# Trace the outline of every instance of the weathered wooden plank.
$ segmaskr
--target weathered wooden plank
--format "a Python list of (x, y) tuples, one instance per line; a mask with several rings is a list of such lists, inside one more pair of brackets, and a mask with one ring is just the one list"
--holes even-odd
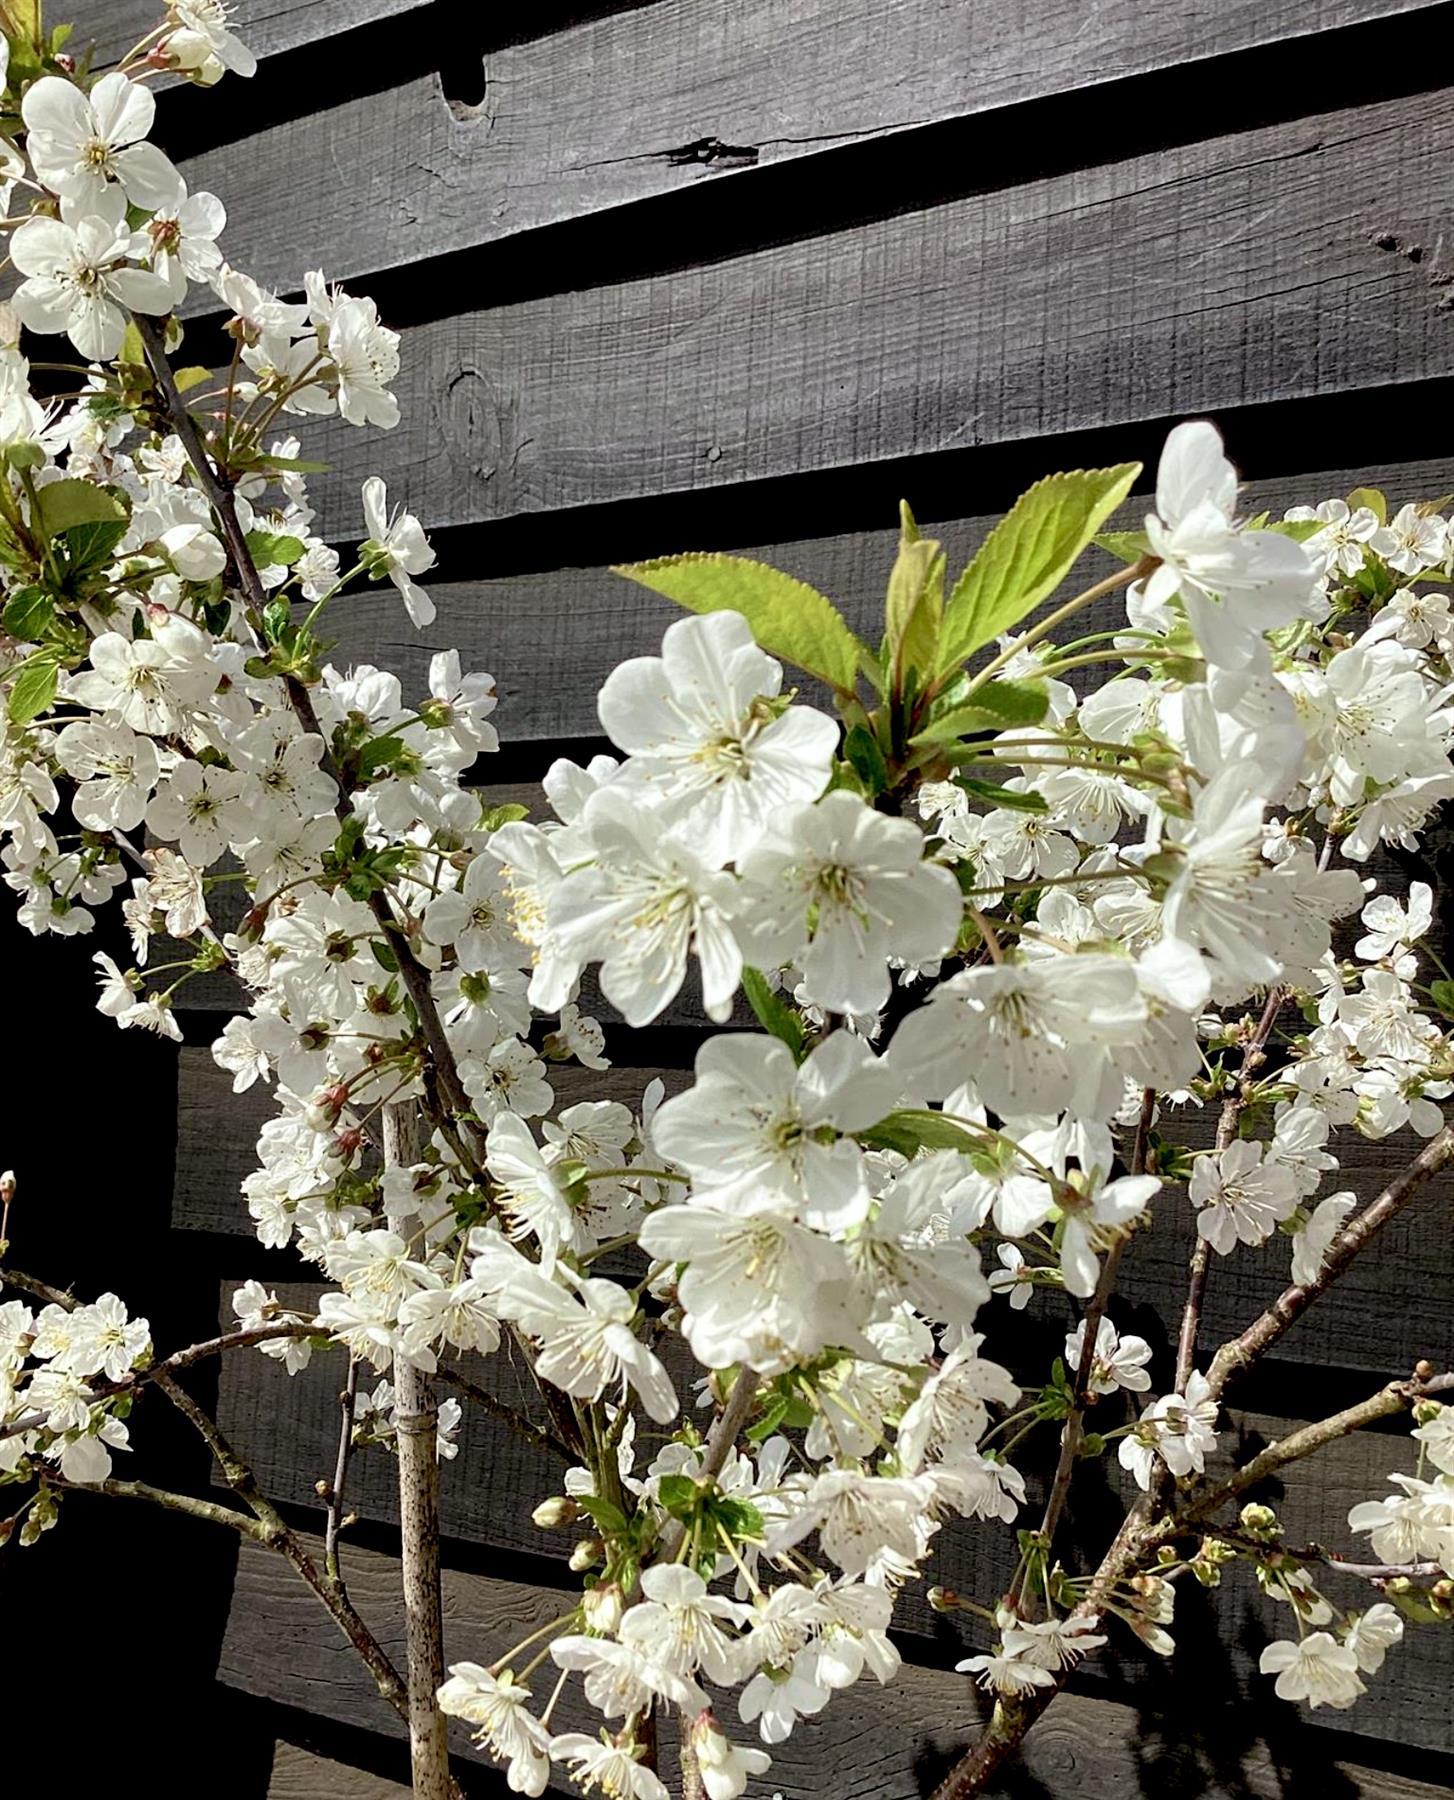
[[(260, 59), (327, 39), (349, 29), (425, 11), (431, 0), (235, 0), (232, 28)], [(94, 66), (101, 69), (115, 62), (159, 25), (165, 14), (164, 0), (69, 0), (53, 8), (57, 22), (70, 19), (76, 26), (73, 48), (80, 49), (92, 41), (96, 46)]]
[(366, 1770), (357, 1769), (280, 1740), (275, 1748), (266, 1800), (409, 1800), (410, 1788)]
[[(357, 536), (360, 478), (377, 471), (433, 527), (736, 485), (748, 481), (1280, 399), (1384, 388), (1454, 369), (1454, 313), (1443, 308), (1436, 243), (1454, 197), (1454, 89), (1138, 155), (715, 263), (433, 321), (406, 332), (399, 392), (405, 422), (386, 438), (333, 424), (308, 435), (337, 469), (316, 484), (326, 534)], [(1384, 247), (1395, 241), (1431, 247), (1417, 263)]]
[[(672, 603), (603, 567), (567, 567), (536, 573), (432, 586), (438, 617), (425, 631), (415, 631), (392, 588), (368, 588), (351, 597), (332, 624), (340, 637), (331, 659), (339, 666), (370, 661), (398, 673), (408, 694), (425, 692), (429, 661), (440, 650), (459, 649), (464, 667), (488, 669), (496, 681), (500, 704), (493, 720), (506, 744), (596, 735), (600, 730), (595, 698), (608, 673), (623, 659), (657, 651), (664, 628), (682, 615)], [(882, 631), (884, 589), (896, 553), (895, 494), (885, 490), (881, 528), (779, 543), (743, 545), (736, 537), (719, 542), (663, 542), (657, 553), (686, 549), (723, 549), (780, 566), (831, 597), (856, 631), (875, 643)], [(1393, 503), (1436, 497), (1454, 488), (1454, 460), (1441, 459), (1368, 469), (1337, 469), (1252, 481), (1243, 490), (1246, 513), (1336, 497), (1362, 484), (1382, 485)], [(945, 542), (954, 568), (968, 560), (1000, 515), (939, 520), (923, 513), (920, 520)], [(1098, 578), (1110, 566), (1100, 551), (1091, 550), (1068, 580)], [(1115, 523), (1138, 525), (1151, 499), (1145, 493), (1128, 500)], [(1100, 623), (1114, 623), (1122, 603), (1113, 596), (1096, 616)], [(1152, 464), (1161, 446), (1149, 432), (1144, 457)], [(1045, 446), (1044, 473), (1057, 466), (1055, 444)], [(1256, 446), (1232, 443), (1232, 453), (1256, 454)]]
[[(230, 1358), (221, 1375), (218, 1419), (274, 1497), (301, 1506), (315, 1505), (314, 1483), (331, 1470), (337, 1433), (340, 1360), (322, 1359), (294, 1378), (263, 1358)], [(442, 1469), (441, 1520), (448, 1536), (562, 1563), (578, 1534), (538, 1530), (528, 1516), (536, 1503), (559, 1488), (560, 1466), (468, 1403), (458, 1436), (459, 1454)], [(1344, 1440), (1290, 1469), (1256, 1495), (1276, 1504), (1290, 1542), (1349, 1547), (1348, 1510), (1387, 1491), (1388, 1470), (1414, 1471), (1414, 1446), (1406, 1436), (1383, 1432)], [(1454, 1688), (1454, 1633), (1435, 1631), (1414, 1634), (1389, 1692), (1357, 1724), (1364, 1734), (1454, 1752), (1454, 1722), (1445, 1699)], [(1199, 1660), (1222, 1642), (1230, 1678), (1249, 1688), (1262, 1642), (1289, 1628), (1288, 1614), (1237, 1570), (1212, 1597), (1187, 1584), (1177, 1630), (1190, 1658)], [(953, 1519), (938, 1536), (925, 1578), (990, 1604), (1012, 1579), (1016, 1551), (1012, 1535), (995, 1525)], [(1108, 1543), (1135, 1490), (1114, 1461), (1084, 1475), (1076, 1491), (1061, 1552), (1084, 1564)], [(914, 1660), (947, 1663), (974, 1639), (975, 1626), (931, 1612), (921, 1586), (903, 1594), (895, 1616)], [(356, 1457), (349, 1479), (349, 1507), (366, 1521), (395, 1524), (398, 1516), (394, 1465), (386, 1452), (371, 1448)], [(1288, 1420), (1236, 1410), (1224, 1416), (1212, 1475), (1225, 1473), (1292, 1428)], [(513, 1354), (503, 1353), (469, 1362), (471, 1377), (533, 1418), (544, 1417), (527, 1375)], [(1031, 1484), (1024, 1521), (1035, 1518), (1055, 1449), (1048, 1438), (1020, 1463)], [(659, 1346), (685, 1403), (699, 1372), (681, 1340), (672, 1336)], [(1121, 1644), (1117, 1661), (1099, 1672), (1107, 1680), (1145, 1680), (1156, 1659), (1126, 1662), (1134, 1646)], [(1125, 1398), (1111, 1398), (1094, 1421), (1104, 1432), (1133, 1414)], [(1012, 1363), (1022, 1322), (1001, 1317), (1001, 1353)], [(313, 1305), (316, 1287), (279, 1288), (283, 1302), (303, 1310)], [(1340, 1579), (1331, 1590), (1347, 1604), (1360, 1604), (1359, 1589)]]
[[(484, 103), (475, 110), (451, 107), (436, 75), (308, 115), (192, 160), (186, 171), (191, 185), (223, 193), (229, 209), (228, 255), (263, 281), (291, 289), (305, 267), (324, 266), (335, 279), (370, 274), (737, 174), (1031, 101), (1199, 63), (1230, 52), (1308, 37), (1331, 28), (1429, 10), (1435, 0), (1236, 0), (1209, 13), (1194, 0), (1168, 0), (1149, 10), (1129, 0), (899, 0), (889, 9), (871, 0), (800, 0), (792, 6), (744, 8), (734, 0), (660, 0), (489, 55)], [(358, 206), (337, 205), (337, 170), (347, 168)]]
[[(1059, 1800), (1090, 1793), (1111, 1800), (1152, 1792), (1196, 1793), (1204, 1800), (1283, 1800), (1292, 1731), (1298, 1781), (1350, 1800), (1432, 1800), (1445, 1791), (1434, 1769), (1429, 1783), (1346, 1760), (1319, 1745), (1319, 1732), (1301, 1729), (1277, 1703), (1249, 1708), (1211, 1672), (1199, 1667), (1197, 1682), (1182, 1680), (1174, 1694), (1162, 1684), (1132, 1707), (1075, 1693), (1062, 1696), (1027, 1741), (1024, 1770), (1007, 1778), (1004, 1793), (1031, 1791)], [(826, 1792), (846, 1800), (919, 1800), (974, 1733), (983, 1717), (983, 1698), (965, 1676), (908, 1666), (884, 1689), (868, 1677), (774, 1749), (770, 1784), (788, 1800), (817, 1800)], [(259, 1546), (244, 1544), (219, 1669), (220, 1678), (235, 1688), (398, 1738), (403, 1728), (359, 1670), (352, 1649), (281, 1559)], [(508, 1582), (449, 1571), (445, 1579), (446, 1655), (487, 1663), (551, 1616), (559, 1598)], [(398, 1579), (391, 1559), (355, 1550), (345, 1555), (351, 1598), (389, 1651), (400, 1653)], [(587, 1715), (571, 1682), (555, 1714), (564, 1729), (579, 1729)], [(472, 1760), (481, 1757), (461, 1733), (451, 1746)]]

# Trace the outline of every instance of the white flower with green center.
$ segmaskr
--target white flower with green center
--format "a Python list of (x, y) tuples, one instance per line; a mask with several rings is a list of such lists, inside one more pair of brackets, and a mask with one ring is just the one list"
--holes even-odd
[(1240, 529), (1235, 520), (1237, 474), (1224, 455), (1219, 434), (1212, 425), (1198, 420), (1177, 426), (1168, 437), (1158, 471), (1156, 511), (1146, 516), (1146, 532), (1159, 565), (1143, 584), (1143, 598), (1153, 609), (1180, 595), (1198, 643), (1209, 662), (1225, 667), (1244, 668), (1262, 652), (1262, 633), (1310, 614), (1317, 567), (1301, 545), (1280, 532)]
[(47, 187), (88, 214), (96, 211), (107, 196), (108, 183), (119, 183), (128, 201), (149, 213), (173, 203), (184, 190), (176, 168), (158, 148), (144, 141), (154, 122), (156, 104), (152, 91), (116, 71), (103, 76), (87, 94), (71, 80), (47, 75), (27, 88), (22, 104), (29, 155), (38, 176)]
[(735, 904), (737, 932), (747, 958), (762, 967), (778, 967), (790, 962), (802, 970), (804, 994), (825, 1011), (873, 1015), (885, 1004), (890, 992), (889, 962), (932, 963), (954, 949), (964, 906), (957, 882), (947, 869), (923, 859), (924, 833), (910, 820), (885, 817), (854, 795), (840, 789), (814, 805), (794, 807), (777, 816), (739, 866), (743, 889)]
[(1261, 1143), (1238, 1139), (1218, 1154), (1198, 1157), (1189, 1182), (1189, 1197), (1197, 1210), (1197, 1233), (1220, 1254), (1229, 1254), (1237, 1242), (1252, 1245), (1264, 1243), (1279, 1224), (1291, 1218), (1298, 1205), (1298, 1186), (1292, 1171), (1284, 1164), (1265, 1160)]
[(820, 1044), (799, 1068), (786, 1045), (773, 1038), (752, 1035), (713, 1038), (697, 1054), (695, 1086), (661, 1105), (652, 1124), (656, 1148), (693, 1176), (693, 1190), (722, 1210), (742, 1213), (777, 1212), (828, 1231), (861, 1221), (870, 1203), (862, 1152), (847, 1134), (873, 1126), (894, 1107), (900, 1083), (862, 1040), (838, 1031)]
[(511, 1791), (537, 1797), (544, 1793), (550, 1774), (550, 1733), (527, 1708), (532, 1693), (506, 1670), (497, 1676), (478, 1664), (467, 1662), (449, 1666), (449, 1679), (439, 1688), (436, 1698), (441, 1711), (471, 1724), (475, 1741), (507, 1764), (507, 1782)]
[[(1137, 1041), (1147, 1016), (1132, 962), (1102, 954), (1058, 954), (1030, 961), (974, 968), (950, 978), (937, 989), (931, 1002), (899, 1026), (888, 1055), (905, 1080), (932, 1099), (940, 1099), (965, 1079), (973, 1083), (983, 1103), (1005, 1118), (1073, 1110), (1092, 1116), (1113, 1110), (1122, 1089), (1114, 1065), (1115, 1047)], [(1108, 1106), (1100, 1105), (1112, 1077), (1116, 1088)]]
[(602, 725), (615, 743), (630, 755), (620, 777), (713, 868), (744, 855), (785, 807), (816, 798), (828, 783), (840, 729), (832, 718), (813, 709), (781, 703), (782, 667), (756, 645), (745, 620), (737, 613), (723, 612), (677, 621), (664, 634), (661, 657), (635, 658), (616, 667), (603, 686), (597, 704)]
[(1280, 1699), (1306, 1702), (1312, 1709), (1325, 1704), (1339, 1710), (1350, 1708), (1366, 1690), (1359, 1677), (1356, 1651), (1340, 1643), (1327, 1631), (1317, 1631), (1296, 1642), (1281, 1639), (1266, 1646), (1258, 1662), (1262, 1674), (1276, 1674), (1275, 1691)]
[(814, 1356), (829, 1343), (857, 1348), (870, 1357), (873, 1349), (859, 1339), (850, 1304), (850, 1271), (842, 1248), (782, 1215), (756, 1214), (744, 1219), (706, 1204), (669, 1204), (647, 1218), (640, 1229), (640, 1244), (647, 1254), (670, 1263), (686, 1263), (676, 1288), (685, 1314), (683, 1329), (699, 1362), (712, 1369), (738, 1363), (774, 1375)]
[(549, 892), (542, 946), (545, 950), (531, 987), (531, 1002), (543, 1011), (554, 1011), (569, 998), (575, 975), (586, 963), (600, 961), (600, 989), (633, 1027), (650, 1023), (676, 996), (684, 981), (689, 953), (701, 963), (703, 995), (708, 1015), (719, 1023), (728, 1017), (743, 961), (727, 919), (732, 880), (711, 867), (688, 841), (664, 830), (661, 821), (618, 781), (591, 795), (581, 821), (595, 849), (595, 862), (568, 874)]

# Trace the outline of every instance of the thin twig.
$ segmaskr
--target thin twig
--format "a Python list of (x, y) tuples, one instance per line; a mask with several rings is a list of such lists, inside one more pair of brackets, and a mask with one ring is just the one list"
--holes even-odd
[(531, 1421), (527, 1416), (489, 1392), (454, 1367), (441, 1364), (437, 1372), (440, 1379), (472, 1400), (483, 1410), (539, 1449), (571, 1466), (581, 1460), (566, 1444), (545, 1428)]
[(343, 1524), (347, 1476), (352, 1448), (359, 1375), (359, 1361), (350, 1355), (345, 1385), (340, 1394), (340, 1426), (333, 1478), (328, 1489), (325, 1534), (325, 1568), (330, 1579), (342, 1585), (338, 1545)]
[(42, 1485), (74, 1492), (91, 1493), (147, 1502), (170, 1511), (224, 1526), (271, 1548), (272, 1540), (268, 1531), (256, 1518), (220, 1504), (137, 1481), (113, 1479), (90, 1483), (69, 1480), (57, 1471), (46, 1469), (39, 1476)]
[[(1281, 987), (1271, 990), (1255, 1033), (1244, 1047), (1235, 1086), (1223, 1104), (1215, 1140), (1215, 1150), (1219, 1154), (1227, 1149), (1236, 1137), (1241, 1116), (1249, 1102), (1248, 1079), (1264, 1061), (1265, 1046), (1288, 993)], [(1198, 1235), (1189, 1267), (1188, 1291), (1178, 1338), (1174, 1391), (1182, 1395), (1195, 1365), (1198, 1334), (1213, 1250), (1209, 1240)]]

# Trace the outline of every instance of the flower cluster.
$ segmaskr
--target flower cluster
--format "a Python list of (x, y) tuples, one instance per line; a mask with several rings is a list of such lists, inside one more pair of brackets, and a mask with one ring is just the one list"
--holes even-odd
[[(945, 553), (906, 516), (880, 651), (858, 641), (826, 598), (743, 558), (681, 557), (628, 572), (690, 610), (603, 685), (598, 715), (618, 755), (551, 767), (539, 814), (489, 804), (476, 764), (496, 748), (494, 682), (440, 652), (420, 694), (324, 641), (353, 583), (389, 580), (416, 626), (434, 619), (425, 531), (370, 478), (351, 558), (317, 532), (299, 433), (320, 417), (389, 430), (400, 345), (372, 305), (310, 273), (293, 303), (224, 261), (222, 203), (193, 194), (154, 144), (150, 73), (252, 70), (218, 0), (173, 0), (166, 23), (116, 71), (91, 81), (45, 43), (10, 50), (10, 253), (21, 278), (0, 334), (0, 862), (31, 933), (82, 935), (115, 899), (131, 936), (129, 967), (97, 955), (103, 1013), (175, 1039), (189, 981), (226, 968), (247, 998), (213, 1048), (236, 1088), (274, 1094), (241, 1199), (264, 1245), (293, 1248), (325, 1285), (305, 1312), (250, 1282), (233, 1299), (238, 1332), (293, 1374), (329, 1351), (375, 1372), (354, 1420), (359, 1445), (397, 1441), (396, 1381), (518, 1347), (575, 1466), (536, 1521), (590, 1526), (570, 1559), (586, 1586), (529, 1662), (458, 1663), (438, 1697), (533, 1795), (562, 1767), (585, 1789), (662, 1800), (645, 1723), (654, 1708), (680, 1710), (710, 1800), (740, 1795), (771, 1753), (733, 1740), (719, 1714), (773, 1746), (864, 1676), (894, 1677), (893, 1608), (949, 1519), (1017, 1523), (1040, 1476), (1032, 1447), (1061, 1433), (1065, 1467), (1110, 1450), (1149, 1503), (1200, 1490), (1218, 1446), (1220, 1384), (1118, 1329), (1106, 1309), (1119, 1260), (1152, 1209), (1184, 1216), (1207, 1262), (1285, 1242), (1294, 1283), (1316, 1288), (1359, 1202), (1336, 1190), (1337, 1133), (1436, 1135), (1454, 1082), (1446, 983), (1425, 982), (1430, 889), (1396, 900), (1364, 873), (1379, 845), (1407, 846), (1454, 785), (1450, 528), (1436, 509), (1366, 494), (1275, 519), (1238, 517), (1236, 476), (1210, 424), (1172, 431), (1142, 531), (1102, 534), (1140, 466), (1054, 477), (1027, 494), (946, 597)], [(103, 1482), (149, 1333), (109, 1294), (87, 1307), (0, 1307), (0, 1480), (38, 1483), (30, 1524), (54, 1517), (54, 1485)], [(1055, 1559), (1059, 1480), (996, 1608), (939, 1594), (993, 1637), (961, 1666), (1002, 1695), (1054, 1688), (1116, 1621), (1168, 1652), (1176, 1577), (1216, 1560), (1163, 1561), (1096, 1588)], [(684, 1092), (558, 1103), (552, 1070), (607, 1066), (594, 992), (632, 1028), (663, 1018), (691, 981), (722, 1031), (703, 1042)], [(1315, 1631), (1263, 1657), (1285, 1696), (1346, 1705), (1398, 1634), (1390, 1605), (1335, 1618), (1286, 1565), (1275, 1589)], [(1440, 1407), (1418, 1432), (1439, 1473), (1352, 1515), (1387, 1562), (1451, 1566), (1450, 1434)], [(173, 367), (181, 302), (203, 288), (236, 347), (229, 376)], [(529, 1679), (546, 1659), (606, 1722), (601, 1737), (556, 1732)], [(1051, 1372), (1026, 1370), (1017, 1312), (1080, 1312)], [(31, 376), (18, 332), (68, 337), (77, 391), (57, 397)], [(1121, 569), (1035, 623), (1030, 616), (1096, 538)], [(1071, 544), (1048, 583), (1024, 578), (1018, 540)], [(382, 1154), (400, 1108), (423, 1125), (414, 1161)], [(714, 1409), (705, 1435), (680, 1415), (687, 1380)], [(441, 1408), (439, 1455), (453, 1456), (460, 1403)], [(228, 886), (244, 894), (241, 921), (213, 922)]]

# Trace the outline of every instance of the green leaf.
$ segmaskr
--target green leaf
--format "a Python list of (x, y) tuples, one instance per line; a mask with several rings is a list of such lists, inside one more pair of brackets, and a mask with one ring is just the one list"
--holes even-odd
[(37, 490), (38, 525), (48, 539), (79, 525), (126, 521), (128, 516), (125, 506), (109, 490), (79, 478), (64, 478)]
[(523, 820), (529, 817), (529, 807), (518, 803), (505, 803), (489, 809), (483, 814), (480, 825), (481, 830), (492, 833), (502, 828), (506, 824)]
[(765, 1522), (759, 1509), (750, 1503), (730, 1496), (722, 1496), (713, 1501), (711, 1511), (734, 1539), (762, 1539), (765, 1531)]
[(126, 365), (145, 368), (147, 364), (146, 350), (139, 330), (134, 321), (128, 324), (117, 360)]
[(1431, 983), (1429, 991), (1431, 1000), (1443, 1016), (1454, 1020), (1454, 980), (1443, 979)]
[(41, 638), (56, 616), (53, 598), (45, 589), (31, 586), (16, 591), (5, 604), (0, 620), (6, 632), (15, 639), (35, 641)]
[(174, 371), (173, 379), (179, 392), (184, 393), (206, 381), (211, 377), (212, 371), (204, 366), (194, 365), (181, 368)]
[(323, 462), (269, 455), (261, 455), (255, 459), (257, 467), (271, 470), (301, 473), (307, 474), (324, 472), (331, 466)]
[(39, 654), (21, 664), (12, 684), (7, 705), (8, 718), (17, 725), (27, 724), (51, 707), (55, 699), (58, 685), (59, 663), (55, 655)]
[(741, 978), (743, 990), (754, 1013), (763, 1028), (788, 1046), (796, 1061), (801, 1062), (804, 1052), (804, 1028), (800, 1016), (770, 985), (764, 975), (756, 969), (744, 967)]
[(996, 807), (1031, 813), (1044, 813), (1049, 809), (1044, 797), (1034, 790), (1020, 791), (1006, 788), (962, 774), (953, 779), (971, 797)]
[(949, 1149), (968, 1152), (983, 1148), (980, 1140), (940, 1114), (921, 1109), (907, 1109), (889, 1114), (871, 1129), (855, 1134), (860, 1143), (874, 1147), (894, 1150), (905, 1156), (913, 1156), (919, 1149)]
[(1355, 511), (1362, 507), (1366, 507), (1373, 512), (1380, 526), (1387, 524), (1388, 508), (1387, 499), (1381, 490), (1369, 487), (1360, 487), (1353, 490), (1347, 497), (1347, 504), (1351, 511)]
[(807, 584), (769, 566), (750, 559), (718, 553), (689, 553), (640, 563), (616, 566), (614, 571), (700, 615), (728, 609), (742, 614), (762, 648), (845, 692), (853, 692), (860, 658), (873, 655), (854, 635), (830, 600)]
[(41, 0), (3, 0), (0, 10), (0, 23), (7, 35), (33, 45), (39, 45), (41, 41), (42, 20), (41, 15)]
[(75, 525), (68, 528), (59, 535), (58, 541), (63, 547), (68, 564), (73, 572), (94, 572), (108, 564), (116, 547), (127, 531), (129, 521), (112, 519)]
[(628, 1528), (628, 1520), (620, 1507), (605, 1497), (593, 1495), (577, 1496), (579, 1506), (589, 1514), (600, 1529), (609, 1536), (624, 1534)]
[(1100, 470), (1070, 472), (1049, 476), (1027, 491), (990, 534), (954, 588), (946, 607), (941, 671), (951, 669), (1021, 621), (1059, 586), (1102, 524), (1127, 496), (1143, 465), (1130, 463)]
[(278, 566), (290, 567), (301, 558), (305, 550), (305, 543), (294, 535), (273, 533), (263, 530), (253, 530), (247, 534), (246, 541), (254, 561), (259, 568)]
[(974, 733), (997, 731), (1016, 725), (1033, 726), (1043, 719), (1049, 707), (1048, 689), (1041, 681), (990, 681), (975, 691), (973, 703), (954, 708), (935, 719), (910, 741), (915, 745), (949, 743)]
[(790, 1396), (779, 1391), (774, 1396), (761, 1416), (748, 1427), (744, 1434), (753, 1444), (763, 1444), (785, 1420), (790, 1404)]
[(1262, 529), (1285, 536), (1297, 542), (1304, 542), (1325, 528), (1321, 520), (1283, 520), (1268, 521), (1263, 526), (1250, 528)]
[(943, 625), (945, 556), (938, 542), (923, 538), (906, 503), (900, 503), (903, 528), (899, 552), (889, 580), (885, 612), (887, 659), (894, 673), (894, 692), (901, 696), (906, 692), (908, 675), (917, 670), (921, 684), (937, 667), (939, 641)]
[[(696, 1508), (701, 1492), (694, 1480), (687, 1476), (678, 1474), (669, 1474), (661, 1477), (658, 1484), (658, 1499), (663, 1508), (674, 1517), (686, 1517)], [(586, 1505), (584, 1498), (580, 1504)]]
[(1118, 561), (1132, 565), (1151, 552), (1150, 539), (1144, 531), (1114, 531), (1097, 534), (1091, 541), (1098, 547), (1104, 550)]
[(392, 734), (370, 740), (363, 746), (358, 756), (357, 769), (358, 778), (362, 779), (391, 762), (405, 750), (404, 739)]
[(856, 725), (847, 734), (844, 744), (844, 756), (860, 779), (868, 796), (872, 798), (882, 793), (889, 785), (889, 772), (882, 749), (873, 733), (864, 726)]

